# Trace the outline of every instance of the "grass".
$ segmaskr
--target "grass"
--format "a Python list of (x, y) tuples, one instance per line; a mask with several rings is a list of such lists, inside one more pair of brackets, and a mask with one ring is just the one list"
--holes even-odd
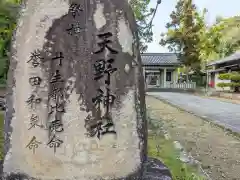
[(153, 123), (151, 119), (149, 125), (149, 129), (152, 131), (149, 133), (148, 140), (148, 150), (149, 156), (159, 159), (169, 168), (173, 177), (173, 180), (204, 180), (205, 178), (198, 173), (198, 168), (182, 162), (177, 158), (180, 156), (180, 152), (176, 150), (173, 144), (173, 142), (174, 141), (165, 139), (164, 135), (165, 134), (161, 133), (162, 126), (160, 121)]

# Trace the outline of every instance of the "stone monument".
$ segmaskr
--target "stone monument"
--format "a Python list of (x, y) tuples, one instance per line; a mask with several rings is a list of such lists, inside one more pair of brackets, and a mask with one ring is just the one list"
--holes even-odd
[(144, 86), (135, 21), (127, 0), (28, 0), (23, 8), (13, 40), (12, 49), (12, 55), (8, 77), (8, 89), (6, 99), (7, 105), (4, 129), (5, 135), (4, 158), (2, 165), (2, 178), (14, 180), (32, 179), (47, 180), (77, 180), (124, 179), (137, 180), (142, 179), (145, 165), (144, 164), (147, 160), (147, 131), (145, 115), (145, 99)]

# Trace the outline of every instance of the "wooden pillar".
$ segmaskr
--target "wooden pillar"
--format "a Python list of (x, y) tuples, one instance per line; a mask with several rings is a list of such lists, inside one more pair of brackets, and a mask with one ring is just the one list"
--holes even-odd
[(146, 74), (145, 67), (142, 67), (143, 71), (144, 82), (144, 86), (146, 89)]
[(168, 69), (164, 68), (163, 77), (163, 85), (165, 89), (166, 87), (166, 70)]
[(146, 81), (146, 74), (145, 67), (143, 67), (143, 71), (144, 81)]
[(159, 70), (159, 75), (160, 73), (159, 78), (159, 86), (162, 87), (162, 76), (161, 69), (157, 69)]
[(174, 71), (174, 83), (177, 83), (178, 79), (178, 72), (176, 68)]

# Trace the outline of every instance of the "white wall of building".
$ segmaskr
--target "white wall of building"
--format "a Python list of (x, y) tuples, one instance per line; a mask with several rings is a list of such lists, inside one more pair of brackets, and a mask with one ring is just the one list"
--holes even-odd
[[(169, 84), (175, 83), (175, 85), (178, 81), (178, 69), (175, 67), (160, 67), (148, 68), (144, 67), (143, 70), (144, 68), (144, 75), (146, 71), (147, 72), (150, 74), (146, 77), (145, 76), (146, 82), (145, 80), (146, 84), (149, 84), (149, 82), (151, 78), (154, 75), (151, 75), (151, 72), (158, 72), (158, 70), (160, 74), (158, 75), (156, 75), (158, 80), (157, 81), (156, 86), (163, 87), (169, 87)], [(171, 73), (171, 81), (166, 81), (167, 77), (166, 73), (168, 72), (169, 70)]]

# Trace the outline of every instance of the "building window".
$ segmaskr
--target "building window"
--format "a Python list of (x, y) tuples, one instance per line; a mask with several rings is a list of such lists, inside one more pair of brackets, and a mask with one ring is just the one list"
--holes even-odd
[(166, 72), (166, 81), (172, 81), (172, 72)]

